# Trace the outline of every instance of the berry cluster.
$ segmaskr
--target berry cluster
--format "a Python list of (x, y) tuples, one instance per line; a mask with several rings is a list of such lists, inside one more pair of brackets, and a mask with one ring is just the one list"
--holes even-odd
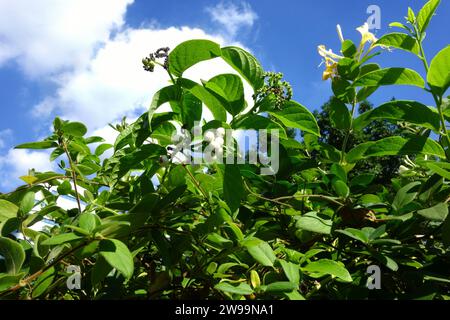
[(283, 75), (282, 73), (268, 72), (263, 73), (264, 85), (259, 89), (257, 91), (254, 96), (255, 100), (261, 100), (268, 96), (272, 95), (275, 99), (275, 104), (276, 108), (281, 109), (284, 103), (292, 98), (293, 93), (291, 85), (286, 81), (282, 81)]
[[(168, 53), (170, 49), (169, 47), (163, 47), (165, 48), (160, 48), (153, 53), (150, 53), (149, 56), (142, 59), (143, 66), (144, 70), (151, 72), (153, 72), (156, 64), (163, 66), (163, 68), (167, 70), (168, 68)], [(164, 58), (164, 62), (162, 64), (156, 61), (156, 59), (161, 59)]]

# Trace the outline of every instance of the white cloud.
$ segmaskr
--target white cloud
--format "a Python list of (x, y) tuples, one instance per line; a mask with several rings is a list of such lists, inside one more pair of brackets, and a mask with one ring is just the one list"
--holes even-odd
[(49, 161), (49, 151), (30, 151), (22, 149), (11, 149), (4, 156), (0, 156), (0, 186), (4, 188), (12, 188), (24, 182), (18, 178), (21, 176), (27, 175), (30, 168), (42, 172), (55, 170), (56, 166)]
[[(169, 83), (169, 78), (164, 69), (158, 68), (153, 73), (145, 72), (142, 67), (141, 59), (158, 48), (167, 46), (172, 49), (181, 42), (192, 39), (209, 39), (223, 45), (243, 45), (232, 41), (238, 29), (252, 25), (257, 17), (248, 4), (243, 3), (242, 7), (221, 4), (209, 10), (214, 21), (221, 23), (228, 19), (226, 28), (230, 33), (224, 37), (210, 34), (199, 28), (183, 27), (173, 27), (162, 29), (153, 24), (137, 29), (123, 27), (126, 6), (134, 0), (68, 0), (64, 1), (52, 0), (29, 1), (21, 0), (12, 2), (0, 0), (0, 11), (2, 15), (0, 22), (0, 66), (8, 61), (15, 61), (27, 75), (43, 81), (53, 81), (57, 87), (54, 93), (49, 95), (33, 107), (33, 113), (46, 125), (45, 120), (56, 114), (62, 118), (87, 123), (90, 134), (103, 136), (109, 143), (113, 143), (117, 134), (106, 124), (119, 121), (124, 116), (131, 120), (147, 109), (154, 93)], [(34, 168), (39, 171), (54, 170), (46, 151), (11, 150), (0, 158), (0, 187), (16, 186), (20, 181), (17, 177), (26, 174), (29, 168)], [(220, 58), (200, 63), (186, 71), (184, 76), (193, 80), (208, 79), (220, 73), (237, 73)], [(244, 82), (246, 97), (251, 101), (252, 90), (250, 86)], [(209, 118), (207, 109), (203, 116)]]
[(230, 2), (226, 3), (224, 2), (220, 2), (215, 6), (206, 8), (206, 10), (210, 15), (212, 20), (216, 22), (222, 26), (227, 32), (229, 37), (235, 37), (240, 29), (246, 27), (252, 27), (254, 23), (258, 18), (257, 14), (253, 11), (249, 3), (245, 2), (242, 2), (240, 7)]
[(96, 45), (109, 39), (111, 31), (123, 27), (126, 8), (133, 0), (98, 0), (94, 1), (88, 0), (37, 0), (33, 1), (25, 0), (0, 0), (0, 65), (12, 59), (29, 75), (34, 77), (45, 74), (50, 74), (64, 69), (81, 67), (89, 60), (94, 51)]
[[(169, 84), (169, 78), (165, 70), (157, 67), (153, 73), (146, 72), (142, 67), (142, 58), (159, 48), (167, 46), (173, 49), (178, 44), (189, 39), (210, 39), (223, 45), (231, 43), (220, 37), (210, 35), (200, 29), (185, 27), (178, 28), (172, 27), (165, 29), (129, 29), (117, 34), (115, 38), (108, 41), (97, 53), (86, 68), (62, 75), (58, 83), (60, 87), (55, 95), (45, 99), (34, 108), (34, 114), (39, 116), (48, 115), (52, 110), (66, 119), (82, 121), (87, 124), (90, 129), (95, 131), (104, 127), (108, 123), (120, 120), (124, 115), (131, 119), (147, 109), (155, 92), (161, 88)], [(221, 59), (215, 59), (203, 62), (186, 71), (185, 76), (193, 80), (208, 79), (215, 75), (225, 72), (237, 73)], [(248, 92), (250, 86), (246, 86)]]

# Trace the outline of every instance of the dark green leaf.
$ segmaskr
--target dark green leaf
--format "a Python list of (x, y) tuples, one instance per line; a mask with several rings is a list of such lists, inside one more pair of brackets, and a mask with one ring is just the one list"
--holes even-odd
[(215, 120), (226, 121), (226, 101), (219, 98), (204, 87), (193, 81), (185, 78), (181, 78), (177, 81), (181, 86), (190, 92), (207, 106), (213, 115)]
[(330, 119), (333, 125), (338, 129), (344, 130), (348, 130), (350, 127), (351, 121), (351, 117), (352, 117), (346, 105), (341, 100), (334, 98), (333, 98), (330, 103)]
[(115, 268), (127, 279), (131, 278), (134, 271), (134, 265), (133, 258), (127, 246), (122, 242), (118, 240), (114, 239), (108, 240), (102, 240), (100, 243), (99, 252), (111, 266)]
[(223, 196), (225, 201), (231, 210), (235, 211), (239, 208), (241, 200), (244, 196), (244, 192), (242, 179), (240, 171), (238, 165), (226, 164), (225, 169), (223, 181)]
[(6, 271), (9, 275), (14, 275), (18, 274), (20, 270), (25, 259), (25, 254), (24, 250), (20, 244), (8, 238), (0, 237), (0, 255), (5, 259)]
[(446, 218), (448, 214), (448, 204), (444, 203), (440, 203), (436, 205), (435, 206), (417, 211), (418, 214), (426, 218), (426, 219), (436, 221), (443, 222)]

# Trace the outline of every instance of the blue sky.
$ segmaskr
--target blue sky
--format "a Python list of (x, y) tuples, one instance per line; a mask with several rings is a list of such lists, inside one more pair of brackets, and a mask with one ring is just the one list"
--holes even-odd
[[(378, 5), (381, 10), (381, 29), (376, 31), (377, 37), (389, 31), (388, 24), (393, 21), (402, 21), (409, 4), (416, 12), (424, 4), (424, 0), (406, 0), (290, 1), (285, 0), (211, 1), (202, 0), (190, 1), (167, 0), (163, 1), (134, 0), (54, 0), (18, 1), (0, 0), (0, 97), (2, 114), (0, 118), (0, 192), (18, 185), (17, 176), (26, 174), (27, 168), (33, 167), (39, 170), (50, 170), (54, 168), (47, 162), (48, 152), (12, 150), (14, 145), (41, 138), (48, 134), (52, 118), (56, 115), (89, 123), (90, 133), (102, 135), (111, 141), (115, 134), (108, 129), (107, 123), (119, 120), (124, 114), (131, 118), (144, 111), (153, 93), (168, 81), (163, 74), (148, 74), (141, 70), (140, 58), (162, 46), (173, 46), (181, 41), (193, 38), (207, 38), (226, 44), (240, 44), (252, 51), (267, 70), (283, 72), (294, 88), (294, 98), (312, 110), (318, 108), (331, 94), (329, 83), (321, 80), (322, 68), (317, 68), (321, 60), (317, 53), (317, 45), (324, 44), (335, 52), (339, 52), (340, 42), (336, 33), (336, 24), (340, 23), (345, 37), (358, 41), (360, 36), (355, 29), (366, 21), (369, 15), (365, 12), (369, 5)], [(443, 0), (430, 26), (425, 46), (429, 61), (440, 49), (449, 44), (448, 22), (450, 10), (450, 1)], [(394, 87), (381, 90), (370, 99), (378, 105), (394, 96), (399, 99), (415, 99), (431, 104), (431, 99), (419, 89), (411, 87)], [(422, 71), (422, 64), (411, 54), (395, 50), (376, 58), (382, 66), (403, 66)], [(227, 71), (223, 65), (205, 66), (193, 71), (203, 78), (215, 73)]]

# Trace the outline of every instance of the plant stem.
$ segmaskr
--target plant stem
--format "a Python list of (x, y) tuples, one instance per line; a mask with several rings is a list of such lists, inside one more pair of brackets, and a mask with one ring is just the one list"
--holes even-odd
[(78, 208), (80, 213), (82, 212), (81, 207), (80, 198), (77, 187), (77, 179), (74, 165), (69, 152), (65, 141), (63, 137), (61, 140), (61, 142), (62, 146), (69, 161), (70, 168), (72, 176), (74, 186), (74, 190)]
[(356, 103), (356, 95), (352, 103), (352, 105), (350, 121), (350, 125), (344, 138), (344, 139), (341, 152), (341, 164), (343, 164), (345, 160), (345, 155), (349, 138), (353, 130), (353, 122)]
[(280, 205), (286, 206), (292, 208), (292, 206), (288, 204), (281, 202), (275, 199), (266, 198), (266, 197), (260, 195), (260, 194), (253, 192), (247, 184), (245, 180), (243, 181), (244, 185), (249, 192), (249, 193), (258, 198), (263, 200), (279, 204)]
[[(440, 134), (445, 136), (447, 142), (447, 146), (450, 146), (450, 138), (446, 126), (445, 119), (442, 108), (442, 97), (437, 96), (430, 88), (429, 92), (431, 93), (436, 104), (437, 109), (439, 114), (441, 125), (442, 126)], [(420, 56), (418, 57), (422, 60), (427, 76), (429, 71), (429, 65), (425, 53), (421, 39), (422, 39), (422, 35), (419, 31), (415, 25), (414, 27), (414, 35), (416, 39), (419, 49)], [(450, 155), (447, 155), (447, 160), (450, 160)]]
[(294, 199), (299, 198), (316, 198), (327, 201), (334, 204), (341, 206), (344, 206), (344, 204), (336, 200), (335, 198), (323, 195), (309, 194), (300, 194), (302, 195), (289, 196), (276, 198), (272, 200)]

